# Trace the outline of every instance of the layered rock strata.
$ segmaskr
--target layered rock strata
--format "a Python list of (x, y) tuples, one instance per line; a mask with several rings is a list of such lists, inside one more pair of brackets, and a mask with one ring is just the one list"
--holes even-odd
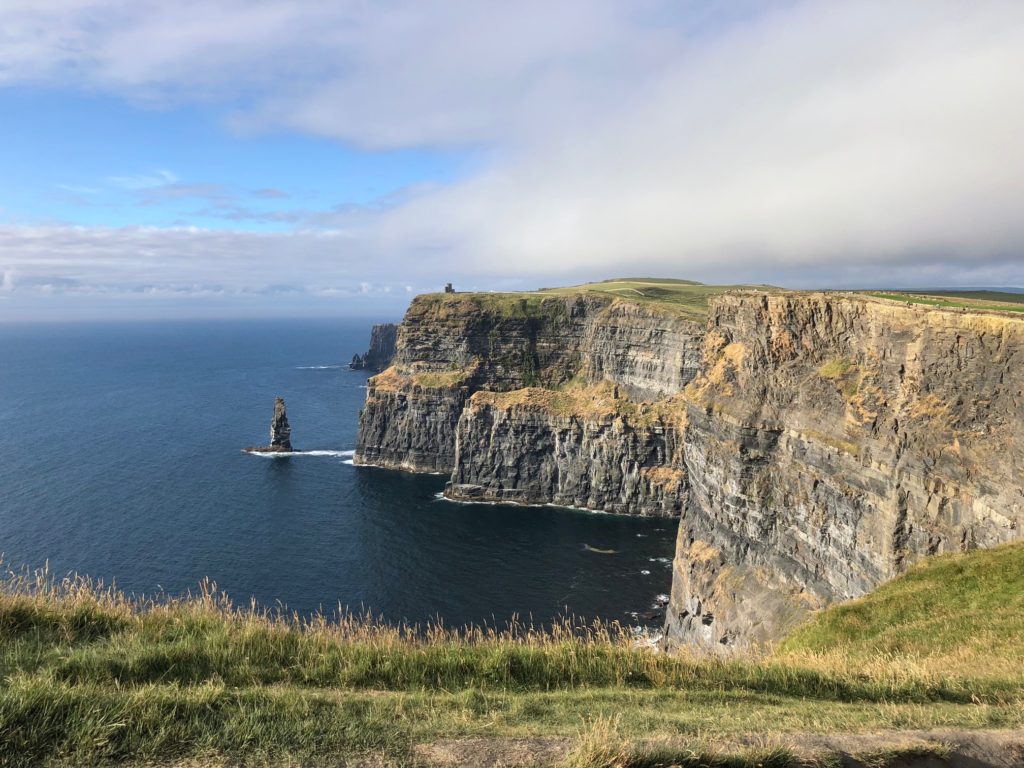
[(776, 640), (817, 606), (863, 594), (925, 555), (994, 545), (1020, 536), (1024, 513), (1024, 319), (1011, 316), (939, 310), (855, 296), (741, 293), (720, 296), (711, 305), (699, 374), (684, 392), (687, 420), (684, 448), (690, 484), (689, 501), (681, 522), (666, 631), (670, 641), (719, 648)]
[[(369, 380), (366, 404), (361, 414), (356, 462), (400, 469), (450, 473), (456, 470), (458, 433), (463, 423), (467, 440), (473, 439), (473, 416), (484, 412), (482, 399), (472, 411), (466, 411), (471, 398), (476, 392), (548, 391), (608, 381), (619, 386), (623, 403), (645, 398), (656, 399), (679, 389), (694, 373), (702, 335), (701, 324), (664, 309), (643, 306), (606, 296), (580, 295), (434, 294), (415, 298), (399, 329), (393, 367)], [(500, 465), (510, 446), (487, 442), (489, 458), (462, 451), (458, 458)], [(449, 491), (459, 497), (462, 485), (475, 499), (480, 493), (469, 489), (476, 471), (468, 465)], [(555, 503), (555, 495), (536, 490), (528, 495), (538, 503)], [(504, 479), (488, 484), (497, 494), (507, 496)]]
[(530, 389), (506, 393), (478, 392), (470, 398), (457, 425), (455, 466), (445, 494), (453, 498), (532, 504), (549, 503), (637, 515), (679, 516), (685, 503), (687, 485), (682, 453), (683, 430), (679, 412), (661, 403), (656, 406), (632, 402), (612, 384), (606, 382), (596, 386), (572, 388), (566, 391)]

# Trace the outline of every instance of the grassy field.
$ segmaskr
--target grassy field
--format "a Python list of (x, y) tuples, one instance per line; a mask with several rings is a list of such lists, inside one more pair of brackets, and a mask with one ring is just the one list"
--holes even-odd
[(985, 302), (1024, 304), (1024, 292), (998, 291), (991, 290), (963, 291), (957, 290), (941, 291), (925, 290), (913, 292), (920, 295), (944, 297), (962, 300), (973, 300)]
[(962, 309), (981, 311), (1024, 312), (1024, 294), (982, 291), (972, 292), (953, 292), (944, 293), (864, 292), (868, 295), (879, 298), (941, 308)]
[[(43, 766), (168, 763), (273, 765), (322, 764), (368, 753), (387, 764), (410, 765), (418, 745), (454, 738), (572, 737), (584, 733), (566, 766), (697, 764), (717, 742), (747, 733), (777, 734), (893, 728), (999, 728), (1024, 726), (1024, 546), (931, 561), (861, 601), (828, 610), (771, 656), (716, 662), (637, 649), (631, 632), (615, 626), (561, 626), (546, 632), (516, 626), (506, 631), (395, 628), (364, 619), (304, 620), (237, 608), (209, 585), (188, 599), (139, 601), (83, 581), (9, 576), (0, 595), (0, 765)], [(776, 748), (713, 758), (723, 765), (790, 765), (794, 755)], [(677, 746), (651, 749), (649, 739)]]
[[(764, 291), (784, 291), (771, 285), (709, 285), (687, 280), (656, 278), (619, 278), (580, 285), (517, 292), (487, 292), (444, 294), (429, 294), (420, 299), (435, 303), (442, 313), (447, 310), (456, 314), (465, 310), (466, 302), (472, 303), (487, 311), (527, 315), (542, 312), (545, 300), (551, 297), (590, 293), (625, 299), (637, 303), (657, 306), (696, 320), (706, 317), (709, 299), (730, 290), (754, 289)], [(1024, 294), (993, 291), (862, 291), (863, 295), (900, 302), (951, 309), (968, 309), (977, 311), (1024, 312)]]
[(710, 285), (684, 280), (653, 278), (622, 278), (570, 287), (543, 289), (539, 293), (559, 295), (583, 292), (609, 295), (642, 303), (659, 305), (695, 318), (706, 317), (709, 298), (729, 290), (745, 288), (772, 289), (769, 286), (723, 285)]

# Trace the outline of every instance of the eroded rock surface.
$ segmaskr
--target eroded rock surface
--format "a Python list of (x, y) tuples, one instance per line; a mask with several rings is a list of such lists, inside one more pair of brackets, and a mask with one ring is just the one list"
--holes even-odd
[(638, 515), (679, 516), (685, 503), (687, 485), (682, 453), (683, 432), (678, 410), (629, 402), (615, 384), (608, 383), (561, 392), (527, 390), (508, 393), (478, 392), (470, 398), (457, 426), (455, 468), (445, 494), (455, 498), (533, 504), (549, 503)]
[(1024, 321), (1012, 316), (936, 310), (855, 296), (745, 293), (724, 295), (712, 301), (699, 376), (684, 391), (687, 419), (684, 448), (691, 492), (680, 528), (667, 630), (669, 640), (715, 647), (776, 639), (814, 607), (863, 594), (925, 555), (994, 545), (1020, 536), (1024, 515)]

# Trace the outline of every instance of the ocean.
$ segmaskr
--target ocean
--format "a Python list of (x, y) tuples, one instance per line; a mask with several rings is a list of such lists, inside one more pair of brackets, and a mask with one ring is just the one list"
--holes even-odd
[[(366, 351), (372, 320), (214, 321), (0, 326), (0, 549), (7, 569), (48, 567), (54, 577), (78, 572), (138, 595), (182, 594), (207, 577), (236, 601), (306, 613), (368, 612), (392, 622), (502, 625), (513, 617), (542, 624), (562, 615), (644, 624), (643, 615), (669, 590), (676, 523), (557, 508), (454, 503), (438, 498), (446, 479), (351, 465), (367, 374), (344, 366), (354, 352)], [(276, 395), (285, 397), (295, 449), (313, 453), (275, 459), (242, 453), (243, 446), (266, 443)]]

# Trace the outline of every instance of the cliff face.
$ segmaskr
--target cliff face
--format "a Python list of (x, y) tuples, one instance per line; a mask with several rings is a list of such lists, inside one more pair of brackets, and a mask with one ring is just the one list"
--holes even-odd
[(551, 503), (628, 514), (678, 516), (685, 500), (687, 484), (682, 455), (683, 432), (678, 410), (633, 403), (614, 385), (606, 382), (596, 386), (571, 388), (563, 391), (526, 390), (507, 393), (478, 392), (470, 398), (457, 426), (455, 466), (446, 494), (454, 498), (535, 504)]
[(396, 351), (398, 326), (393, 323), (375, 324), (372, 328), (369, 348), (364, 355), (355, 354), (349, 367), (356, 370), (367, 369), (378, 372), (382, 371), (390, 366)]
[(415, 297), (399, 329), (393, 366), (369, 380), (367, 399), (361, 414), (355, 462), (408, 470), (451, 473), (455, 460), (456, 428), (469, 395), (483, 388), (505, 391), (539, 383), (555, 385), (572, 377), (580, 364), (578, 345), (572, 343), (579, 335), (580, 318), (602, 303), (574, 298), (553, 297), (533, 301), (478, 295), (441, 294)]
[(699, 375), (685, 391), (687, 418), (684, 445), (691, 494), (680, 529), (667, 631), (670, 641), (717, 647), (776, 639), (815, 606), (863, 594), (919, 557), (945, 551), (990, 546), (1019, 536), (1024, 522), (1024, 451), (1020, 437), (1024, 428), (1024, 322), (1019, 318), (913, 307), (859, 297), (812, 294), (729, 294), (712, 301)]
[(451, 498), (536, 504), (551, 503), (631, 514), (681, 516), (666, 634), (669, 646), (684, 643), (719, 651), (778, 639), (818, 606), (862, 594), (926, 554), (991, 545), (1020, 536), (1024, 518), (1024, 317), (916, 307), (857, 295), (740, 291), (712, 297), (706, 322), (696, 322), (671, 306), (592, 294), (434, 295), (416, 298), (399, 328), (393, 366), (370, 380), (355, 462), (452, 475), (445, 492)]
[[(399, 329), (394, 366), (369, 382), (367, 400), (361, 416), (356, 462), (417, 471), (455, 472), (449, 492), (453, 497), (515, 500), (532, 503), (560, 503), (571, 494), (574, 505), (601, 508), (600, 499), (628, 498), (616, 504), (623, 510), (663, 514), (664, 504), (651, 495), (651, 509), (645, 511), (636, 490), (648, 482), (639, 470), (661, 466), (654, 457), (678, 454), (678, 437), (655, 434), (656, 427), (647, 425), (630, 439), (637, 441), (635, 456), (614, 469), (592, 494), (585, 479), (577, 477), (587, 464), (592, 438), (614, 449), (613, 433), (597, 422), (580, 401), (551, 418), (521, 410), (513, 399), (501, 413), (484, 394), (517, 391), (575, 390), (589, 383), (611, 382), (621, 387), (620, 403), (635, 403), (629, 396), (653, 399), (677, 390), (693, 376), (700, 349), (701, 325), (666, 311), (593, 295), (551, 295), (455, 294), (416, 297)], [(560, 463), (495, 474), (483, 468), (505, 468), (511, 452), (525, 453), (520, 440), (538, 444), (557, 440), (564, 451)], [(508, 441), (486, 439), (493, 421), (502, 421), (511, 431)], [(632, 425), (621, 420), (616, 429), (632, 435)], [(456, 450), (463, 440), (467, 449)]]

